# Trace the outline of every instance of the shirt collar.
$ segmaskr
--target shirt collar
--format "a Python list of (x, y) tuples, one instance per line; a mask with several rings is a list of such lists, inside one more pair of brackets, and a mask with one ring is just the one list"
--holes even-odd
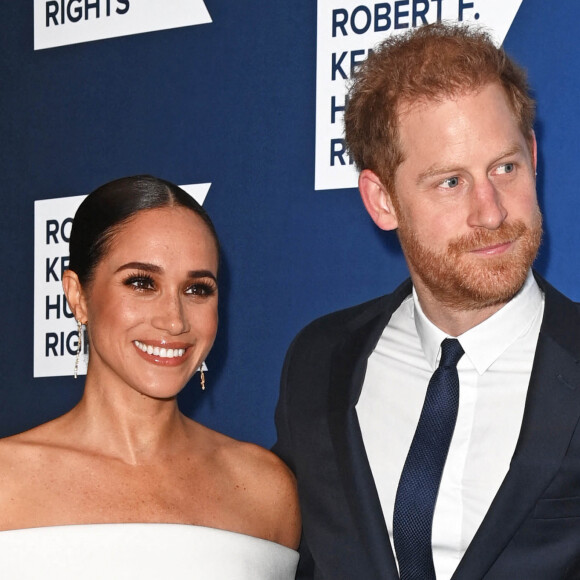
[[(530, 270), (523, 286), (513, 298), (497, 312), (483, 322), (467, 331), (458, 337), (466, 355), (480, 375), (484, 373), (513, 343), (529, 329), (538, 314), (542, 312), (544, 296)], [(432, 323), (426, 316), (422, 310), (414, 287), (413, 289), (414, 318), (416, 328), (426, 359), (433, 370), (437, 367), (441, 341), (449, 336)]]

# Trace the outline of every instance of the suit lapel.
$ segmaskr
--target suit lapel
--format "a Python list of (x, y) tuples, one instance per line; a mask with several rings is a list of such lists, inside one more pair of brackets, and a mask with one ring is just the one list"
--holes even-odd
[(574, 304), (556, 291), (539, 278), (540, 285), (546, 293), (545, 311), (533, 365), (520, 435), (509, 470), (482, 523), (451, 580), (471, 580), (483, 578), (534, 506), (555, 475), (564, 456), (580, 415), (580, 367), (577, 355), (580, 350), (580, 320)]
[[(545, 311), (535, 356), (520, 435), (509, 470), (488, 512), (451, 580), (473, 580), (483, 578), (534, 506), (557, 472), (580, 416), (580, 366), (577, 355), (580, 351), (580, 318), (574, 304), (540, 278), (538, 282), (546, 294)], [(329, 428), (344, 490), (364, 550), (372, 567), (373, 579), (398, 580), (396, 565), (380, 503), (366, 454), (355, 409), (365, 375), (367, 361), (391, 315), (412, 289), (408, 282), (396, 290), (393, 295), (373, 302), (369, 309), (345, 328), (345, 336), (333, 354), (333, 362), (330, 373)]]
[(368, 311), (351, 323), (345, 331), (345, 337), (333, 354), (333, 363), (331, 367), (329, 409), (329, 427), (344, 490), (363, 548), (372, 567), (373, 578), (388, 580), (399, 579), (380, 502), (369, 465), (355, 408), (363, 383), (368, 359), (393, 312), (411, 291), (411, 283), (405, 283), (391, 295), (374, 303)]

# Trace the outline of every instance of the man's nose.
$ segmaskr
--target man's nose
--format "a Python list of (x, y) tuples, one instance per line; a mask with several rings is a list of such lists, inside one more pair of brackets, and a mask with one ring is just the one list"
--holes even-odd
[(490, 179), (487, 177), (475, 183), (471, 193), (470, 208), (468, 223), (471, 227), (481, 227), (492, 230), (499, 228), (506, 218), (508, 214), (502, 203), (502, 198), (501, 194)]

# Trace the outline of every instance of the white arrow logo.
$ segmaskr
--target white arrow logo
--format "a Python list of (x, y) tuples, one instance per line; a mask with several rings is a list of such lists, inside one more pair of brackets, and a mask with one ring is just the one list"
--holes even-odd
[(180, 187), (185, 191), (192, 197), (202, 206), (210, 188), (211, 183), (203, 183), (201, 184), (197, 184), (181, 185)]
[(96, 40), (167, 29), (208, 23), (212, 21), (208, 11), (203, 0), (117, 0), (34, 0), (34, 44), (35, 50)]

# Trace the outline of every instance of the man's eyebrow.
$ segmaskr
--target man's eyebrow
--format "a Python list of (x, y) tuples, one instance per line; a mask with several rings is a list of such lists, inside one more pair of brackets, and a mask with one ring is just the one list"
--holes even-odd
[(461, 167), (457, 166), (432, 165), (424, 171), (419, 174), (415, 183), (420, 184), (426, 180), (439, 175), (446, 174), (458, 173)]
[[(444, 174), (451, 174), (460, 172), (461, 168), (458, 166), (447, 165), (449, 166), (434, 164), (418, 175), (416, 182), (418, 185), (427, 179)], [(522, 146), (518, 144), (514, 144), (514, 145), (501, 152), (492, 162), (490, 166), (505, 158), (522, 152)]]
[(514, 144), (514, 145), (501, 152), (492, 163), (493, 164), (507, 157), (515, 155), (520, 154), (523, 150), (522, 146), (518, 144)]

